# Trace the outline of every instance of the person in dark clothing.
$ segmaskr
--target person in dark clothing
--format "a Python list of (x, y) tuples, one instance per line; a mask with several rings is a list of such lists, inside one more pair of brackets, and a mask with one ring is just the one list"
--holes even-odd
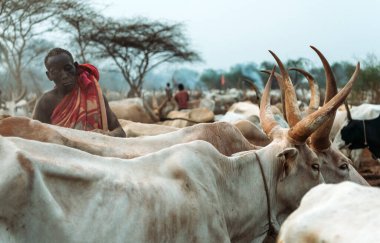
[(178, 105), (178, 110), (187, 109), (188, 109), (189, 94), (188, 93), (184, 88), (183, 84), (181, 83), (179, 84), (178, 85), (178, 89), (179, 91), (175, 94), (174, 98)]

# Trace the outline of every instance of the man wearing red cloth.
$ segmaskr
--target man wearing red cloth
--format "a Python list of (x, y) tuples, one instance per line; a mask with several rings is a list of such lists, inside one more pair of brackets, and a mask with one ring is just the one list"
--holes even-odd
[(178, 83), (178, 89), (179, 91), (175, 94), (174, 98), (177, 103), (178, 107), (178, 110), (187, 109), (188, 109), (189, 94), (188, 93), (184, 88), (184, 86), (181, 82), (179, 85)]
[(111, 136), (124, 137), (126, 136), (115, 115), (109, 107), (107, 99), (103, 95), (100, 87), (98, 83), (99, 75), (97, 68), (90, 64), (79, 64), (74, 61), (71, 53), (66, 50), (59, 48), (51, 49), (45, 58), (46, 73), (49, 80), (55, 82), (55, 87), (51, 90), (43, 94), (38, 101), (34, 110), (32, 118), (45, 123), (76, 129), (97, 132)]

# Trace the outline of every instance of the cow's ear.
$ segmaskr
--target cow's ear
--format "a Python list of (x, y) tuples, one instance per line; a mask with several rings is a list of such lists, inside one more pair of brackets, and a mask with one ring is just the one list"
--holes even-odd
[(280, 180), (282, 180), (289, 175), (290, 171), (291, 171), (295, 164), (296, 158), (298, 154), (298, 150), (294, 148), (286, 148), (281, 152), (276, 155), (279, 159), (282, 166), (282, 174)]

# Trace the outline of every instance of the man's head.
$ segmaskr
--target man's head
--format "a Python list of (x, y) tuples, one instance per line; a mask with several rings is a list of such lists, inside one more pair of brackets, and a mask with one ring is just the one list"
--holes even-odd
[(64, 49), (59, 48), (55, 48), (50, 50), (48, 54), (46, 55), (45, 60), (46, 74), (49, 79), (55, 83), (57, 88), (62, 90), (66, 92), (71, 91), (74, 87), (76, 83), (77, 74), (76, 70), (77, 64), (74, 60), (70, 52)]
[(178, 86), (178, 88), (180, 91), (185, 89), (184, 88), (184, 87), (182, 83), (181, 82)]

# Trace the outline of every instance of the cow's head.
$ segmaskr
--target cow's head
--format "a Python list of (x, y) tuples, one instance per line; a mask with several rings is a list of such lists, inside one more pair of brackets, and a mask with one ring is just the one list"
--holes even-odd
[[(323, 163), (322, 170), (321, 170), (327, 183), (337, 183), (348, 180), (364, 185), (368, 185), (364, 178), (355, 170), (350, 159), (345, 156), (339, 149), (331, 144), (329, 137), (333, 124), (336, 112), (334, 112), (333, 119), (330, 119), (326, 122), (311, 136), (310, 143), (311, 148), (316, 152), (319, 158)], [(331, 68), (328, 62), (322, 53), (314, 47), (312, 47), (316, 52), (321, 60), (325, 71), (326, 81), (326, 88), (324, 104), (331, 100), (338, 92), (335, 78)], [(351, 79), (356, 79), (359, 70), (358, 66)]]
[[(336, 108), (327, 120), (313, 133), (308, 141), (308, 144), (317, 155), (320, 161), (322, 162), (321, 171), (326, 182), (331, 183), (337, 183), (346, 180), (350, 180), (362, 184), (369, 185), (352, 166), (352, 162), (335, 147), (331, 143), (329, 139), (329, 134), (331, 130), (335, 116)], [(323, 64), (326, 76), (326, 91), (324, 103), (326, 105), (338, 93), (335, 79), (333, 73), (329, 64), (320, 51), (314, 47), (311, 47), (319, 56)], [(310, 114), (319, 109), (319, 90), (311, 74), (301, 69), (293, 69), (300, 72), (308, 79), (311, 91), (311, 97), (308, 112)], [(280, 60), (277, 58), (283, 78), (280, 81), (284, 83), (279, 86), (285, 88), (285, 103), (289, 103), (294, 102), (295, 92), (286, 70)], [(358, 63), (354, 74), (349, 82), (354, 82), (359, 72), (359, 65)], [(291, 126), (300, 119), (301, 115), (298, 115), (292, 121)], [(295, 105), (292, 112), (301, 113)], [(289, 121), (292, 118), (287, 117)]]
[[(326, 108), (320, 110), (318, 114), (312, 114), (299, 121), (291, 128), (282, 128), (274, 118), (270, 103), (270, 94), (271, 80), (274, 74), (274, 69), (273, 69), (265, 88), (262, 98), (260, 108), (260, 119), (261, 125), (265, 133), (273, 140), (272, 144), (267, 146), (272, 147), (278, 161), (277, 168), (276, 196), (277, 206), (281, 215), (287, 215), (297, 207), (303, 195), (312, 187), (324, 181), (320, 171), (320, 162), (315, 154), (305, 143), (307, 139), (322, 123), (328, 119), (331, 112), (326, 111)], [(332, 105), (337, 107), (337, 103)]]

